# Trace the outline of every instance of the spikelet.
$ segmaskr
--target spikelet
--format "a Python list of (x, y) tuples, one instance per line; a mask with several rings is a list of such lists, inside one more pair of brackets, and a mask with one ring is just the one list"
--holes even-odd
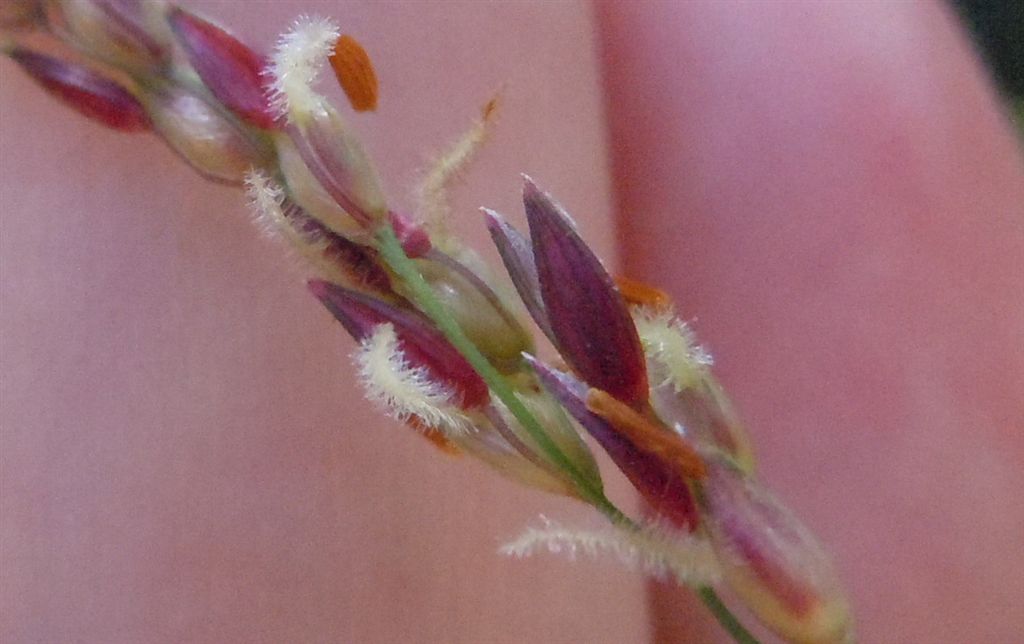
[(360, 348), (354, 355), (360, 378), (366, 390), (368, 398), (393, 417), (404, 422), (414, 417), (427, 426), (438, 429), (448, 435), (458, 436), (470, 432), (472, 427), (470, 420), (453, 402), (456, 398), (455, 393), (439, 383), (431, 380), (427, 369), (411, 365), (402, 351), (392, 323), (379, 324), (362, 343)]
[[(581, 473), (590, 480), (600, 484), (601, 480), (600, 470), (589, 448), (569, 419), (560, 405), (544, 391), (534, 392), (516, 392), (516, 396), (538, 421), (550, 438)], [(510, 428), (520, 439), (536, 453), (542, 455), (543, 451), (510, 411), (501, 401), (495, 398), (492, 403)]]
[(696, 534), (684, 534), (645, 524), (638, 529), (621, 527), (599, 530), (582, 530), (565, 527), (542, 516), (540, 527), (529, 527), (518, 537), (500, 547), (499, 552), (507, 556), (523, 558), (544, 550), (556, 554), (564, 554), (574, 561), (579, 554), (594, 558), (604, 553), (612, 554), (630, 569), (661, 580), (670, 579), (691, 587), (704, 586), (717, 582), (721, 575), (713, 549), (706, 539)]
[(287, 117), (290, 122), (304, 114), (323, 110), (326, 100), (313, 89), (321, 67), (333, 50), (334, 45), (340, 36), (339, 27), (330, 19), (312, 16), (300, 16), (293, 24), (291, 29), (281, 35), (270, 60), (268, 90), (272, 108), (278, 116)]
[(677, 392), (698, 385), (705, 375), (709, 366), (713, 364), (711, 356), (697, 343), (692, 330), (670, 312), (662, 309), (650, 307), (641, 307), (633, 309), (633, 318), (651, 369), (652, 379), (660, 378), (661, 382), (655, 384), (672, 384)]

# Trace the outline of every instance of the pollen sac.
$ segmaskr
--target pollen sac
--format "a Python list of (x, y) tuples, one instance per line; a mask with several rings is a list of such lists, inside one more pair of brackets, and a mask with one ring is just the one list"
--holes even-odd
[(455, 392), (458, 398), (456, 402), (463, 409), (480, 408), (489, 401), (489, 390), (482, 379), (461, 355), (426, 318), (414, 311), (400, 308), (353, 291), (319, 280), (311, 280), (308, 285), (311, 291), (358, 342), (366, 339), (379, 324), (391, 323), (407, 359), (415, 366), (427, 369), (432, 377)]
[(622, 276), (617, 276), (613, 279), (624, 300), (631, 306), (639, 306), (650, 307), (655, 310), (666, 310), (671, 308), (672, 304), (671, 297), (663, 290), (645, 283)]
[(129, 132), (150, 129), (150, 121), (143, 107), (130, 92), (119, 84), (84, 67), (21, 48), (16, 47), (7, 54), (21, 66), (23, 70), (51, 94), (83, 115), (114, 129)]
[(90, 55), (130, 72), (149, 74), (158, 72), (170, 63), (173, 38), (164, 16), (166, 4), (162, 1), (124, 0), (62, 0), (46, 4), (48, 23), (57, 33)]
[(627, 307), (601, 263), (577, 233), (567, 214), (528, 178), (524, 190), (524, 199), (541, 293), (557, 349), (573, 369), (585, 382), (629, 404), (645, 402), (648, 396), (648, 384), (642, 347)]
[(687, 479), (701, 479), (707, 476), (706, 466), (701, 456), (684, 440), (677, 434), (672, 432), (650, 413), (641, 413), (605, 392), (592, 388), (586, 395), (586, 408), (603, 419), (622, 435), (628, 439), (640, 450), (658, 457), (665, 463), (674, 467)]
[(376, 110), (378, 101), (378, 80), (368, 54), (359, 42), (349, 35), (342, 35), (337, 40), (329, 60), (336, 77), (355, 111), (359, 112)]
[(688, 530), (695, 529), (699, 521), (696, 505), (687, 481), (676, 464), (668, 462), (658, 454), (640, 449), (631, 439), (624, 435), (611, 424), (587, 408), (588, 386), (571, 375), (552, 369), (530, 356), (525, 357), (535, 370), (542, 384), (587, 431), (602, 447), (657, 514), (677, 527)]
[(214, 96), (235, 113), (253, 125), (266, 129), (274, 126), (275, 119), (264, 88), (262, 74), (266, 62), (246, 45), (221, 28), (178, 7), (169, 12), (168, 20), (191, 65)]
[(222, 108), (184, 87), (175, 85), (162, 85), (143, 97), (155, 128), (175, 151), (206, 178), (225, 183), (240, 184), (250, 167), (264, 167), (272, 154), (269, 144), (246, 129)]
[(711, 459), (709, 477), (702, 489), (706, 525), (727, 582), (762, 622), (790, 641), (814, 643), (847, 642), (852, 628), (848, 606), (828, 555), (809, 530), (757, 482), (723, 461)]

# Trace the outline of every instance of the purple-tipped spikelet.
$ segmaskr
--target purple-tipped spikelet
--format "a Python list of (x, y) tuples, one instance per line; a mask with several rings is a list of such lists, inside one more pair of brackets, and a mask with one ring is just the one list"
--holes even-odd
[[(0, 11), (0, 28), (12, 33), (33, 28), (80, 52), (90, 67), (6, 43), (2, 51), (48, 91), (88, 117), (125, 132), (152, 129), (204, 177), (236, 185), (244, 181), (260, 227), (308, 262), (310, 290), (359, 344), (353, 361), (368, 398), (448, 451), (467, 454), (514, 481), (586, 502), (612, 520), (618, 532), (613, 539), (559, 529), (534, 530), (525, 542), (615, 549), (645, 570), (672, 570), (677, 580), (715, 598), (708, 585), (724, 578), (762, 623), (793, 642), (845, 641), (853, 630), (848, 609), (826, 553), (809, 532), (754, 477), (753, 449), (738, 416), (710, 369), (712, 361), (661, 291), (630, 280), (614, 281), (561, 207), (527, 177), (522, 195), (530, 234), (524, 236), (494, 211), (485, 211), (487, 227), (522, 303), (559, 356), (556, 369), (538, 360), (531, 336), (474, 255), (446, 232), (442, 223), (397, 211), (387, 198), (370, 158), (338, 110), (315, 87), (320, 68), (329, 61), (355, 112), (373, 111), (379, 99), (378, 80), (365, 49), (328, 19), (304, 17), (294, 23), (267, 58), (210, 22), (159, 0), (17, 0)], [(428, 175), (419, 214), (449, 211), (444, 188), (484, 138), (494, 103)], [(630, 520), (605, 496), (601, 473), (578, 427), (605, 451), (650, 507), (648, 522)], [(740, 640), (753, 641), (716, 598), (708, 604)]]
[(66, 104), (85, 116), (114, 129), (128, 132), (150, 130), (150, 121), (144, 109), (135, 96), (122, 85), (83, 66), (15, 46), (7, 54), (27, 73), (50, 93)]
[(275, 119), (264, 86), (265, 60), (246, 45), (223, 29), (178, 7), (174, 7), (168, 13), (168, 21), (189, 61), (205, 85), (217, 99), (236, 114), (257, 127), (268, 129), (275, 126)]
[(567, 214), (530, 179), (526, 177), (523, 196), (541, 294), (555, 343), (562, 356), (585, 382), (627, 403), (645, 402), (649, 394), (641, 344), (626, 305), (601, 263), (578, 234)]

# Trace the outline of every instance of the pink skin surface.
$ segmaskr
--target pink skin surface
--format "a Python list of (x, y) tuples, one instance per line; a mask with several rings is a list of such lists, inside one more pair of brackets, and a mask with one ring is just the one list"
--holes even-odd
[[(765, 477), (834, 551), (866, 642), (1010, 642), (1024, 632), (1024, 467), (1024, 162), (990, 87), (957, 27), (937, 4), (598, 3), (609, 102), (602, 109), (594, 26), (583, 3), (345, 3), (303, 0), (248, 5), (226, 1), (189, 2), (261, 47), (300, 10), (338, 16), (375, 56), (383, 92), (379, 114), (351, 118), (376, 157), (398, 208), (408, 209), (405, 187), (430, 153), (455, 136), (502, 81), (508, 83), (501, 126), (456, 198), (461, 227), (483, 248), (487, 236), (474, 206), (491, 205), (522, 226), (516, 172), (527, 171), (568, 206), (603, 258), (614, 250), (609, 175), (615, 178), (625, 273), (668, 287), (718, 359), (720, 375), (751, 426)], [(646, 640), (649, 619), (640, 582), (611, 563), (511, 562), (495, 555), (496, 546), (539, 512), (586, 524), (586, 509), (509, 484), (470, 462), (452, 462), (363, 403), (348, 370), (349, 339), (303, 287), (303, 271), (251, 231), (238, 192), (204, 183), (153, 138), (114, 134), (67, 112), (8, 62), (0, 62), (0, 641), (188, 642), (629, 642)], [(656, 641), (720, 641), (723, 635), (685, 594), (655, 586), (650, 595)], [(611, 125), (612, 175), (606, 159), (605, 121)]]
[[(717, 359), (718, 372), (751, 428), (764, 477), (829, 546), (848, 587), (863, 642), (1011, 642), (1024, 635), (1024, 318), (1024, 167), (1020, 145), (960, 27), (941, 3), (625, 3), (599, 2), (619, 224), (628, 274), (667, 287)], [(680, 592), (656, 585), (651, 591), (657, 641), (698, 641), (722, 639), (703, 612)]]

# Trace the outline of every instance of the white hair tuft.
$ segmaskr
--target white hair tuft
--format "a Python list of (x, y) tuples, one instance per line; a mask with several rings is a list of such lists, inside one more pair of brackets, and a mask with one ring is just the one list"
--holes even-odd
[(518, 537), (500, 548), (501, 554), (520, 558), (529, 556), (543, 550), (556, 554), (564, 554), (574, 561), (579, 554), (595, 558), (604, 552), (613, 555), (629, 568), (659, 579), (671, 578), (680, 583), (694, 587), (717, 582), (721, 576), (719, 565), (710, 542), (705, 538), (692, 534), (687, 534), (647, 525), (634, 529), (619, 527), (597, 531), (567, 528), (542, 516), (540, 527), (529, 527)]
[(677, 391), (696, 386), (704, 376), (709, 366), (713, 364), (712, 358), (697, 342), (691, 329), (670, 312), (643, 307), (634, 310), (634, 322), (646, 355), (651, 365), (652, 374), (662, 379), (661, 384), (671, 383)]
[(290, 121), (298, 113), (308, 113), (322, 107), (324, 100), (313, 88), (321, 67), (331, 53), (340, 33), (339, 26), (330, 19), (312, 16), (300, 16), (294, 23), (291, 28), (280, 36), (271, 58), (268, 73), (270, 77), (268, 90), (272, 108), (279, 116), (286, 116)]
[(427, 369), (410, 364), (401, 348), (392, 323), (385, 323), (377, 326), (371, 335), (366, 338), (354, 356), (369, 399), (380, 406), (390, 415), (402, 421), (415, 417), (429, 427), (437, 429), (449, 435), (467, 434), (472, 426), (469, 419), (453, 402), (455, 395), (448, 387), (431, 379)]

